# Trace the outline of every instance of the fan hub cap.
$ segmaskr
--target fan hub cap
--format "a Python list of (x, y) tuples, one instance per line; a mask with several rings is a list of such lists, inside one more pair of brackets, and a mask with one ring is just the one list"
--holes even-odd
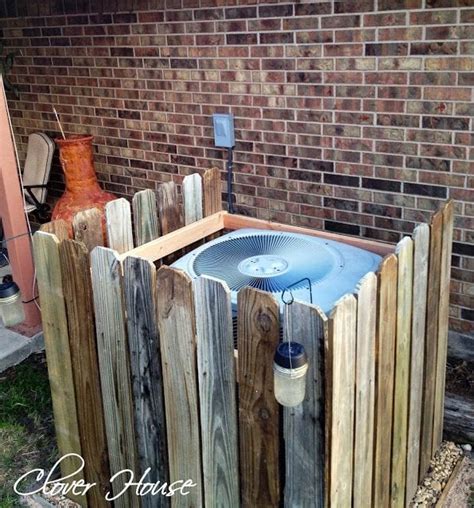
[(281, 275), (289, 270), (289, 264), (283, 257), (274, 255), (255, 255), (247, 258), (241, 261), (238, 266), (238, 270), (243, 274), (247, 276), (260, 278), (265, 277), (273, 277)]

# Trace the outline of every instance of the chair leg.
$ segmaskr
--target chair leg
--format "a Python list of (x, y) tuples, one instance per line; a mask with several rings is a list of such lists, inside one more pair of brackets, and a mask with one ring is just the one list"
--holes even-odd
[(36, 210), (36, 214), (38, 218), (40, 224), (42, 224), (50, 221), (51, 219), (51, 208), (48, 204), (43, 204)]

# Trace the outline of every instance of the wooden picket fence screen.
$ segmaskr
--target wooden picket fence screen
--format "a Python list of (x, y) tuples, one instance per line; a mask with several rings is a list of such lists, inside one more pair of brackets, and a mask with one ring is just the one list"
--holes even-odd
[[(130, 489), (113, 504), (118, 507), (153, 506), (338, 507), (407, 506), (442, 440), (453, 208), (451, 201), (433, 215), (431, 223), (418, 225), (412, 237), (405, 237), (396, 246), (228, 214), (222, 211), (219, 170), (208, 170), (203, 178), (193, 174), (184, 179), (181, 203), (176, 185), (170, 182), (160, 185), (158, 192), (142, 191), (135, 194), (131, 204), (122, 198), (106, 205), (106, 241), (102, 234), (100, 214), (94, 209), (79, 213), (73, 222), (74, 239), (69, 239), (67, 226), (59, 220), (46, 225), (34, 237), (34, 250), (58, 446), (61, 454), (78, 453), (85, 459), (84, 479), (98, 486), (75, 500), (84, 506), (108, 506), (103, 493), (123, 490), (125, 478), (108, 481), (116, 472), (131, 468), (139, 479), (150, 467), (146, 482), (192, 480), (197, 484), (186, 496), (135, 496)], [(378, 272), (365, 274), (354, 293), (341, 298), (328, 317), (314, 305), (296, 302), (285, 307), (284, 315), (272, 295), (249, 287), (238, 294), (238, 348), (234, 352), (230, 291), (224, 283), (204, 276), (192, 281), (186, 274), (162, 264), (162, 260), (224, 230), (252, 227), (300, 232), (330, 238), (371, 250), (385, 256)], [(274, 399), (272, 363), (282, 327), (284, 336), (305, 344), (310, 364), (304, 403), (295, 408), (281, 408)], [(63, 463), (63, 475), (73, 472), (77, 464), (72, 460)]]

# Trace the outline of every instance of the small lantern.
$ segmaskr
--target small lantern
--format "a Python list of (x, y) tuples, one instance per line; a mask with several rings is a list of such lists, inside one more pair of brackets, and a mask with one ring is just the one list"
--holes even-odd
[(297, 406), (303, 402), (305, 395), (306, 376), (308, 368), (308, 359), (303, 345), (295, 342), (283, 342), (278, 345), (275, 355), (273, 368), (274, 372), (274, 389), (275, 397), (281, 405), (289, 407)]
[(16, 325), (24, 321), (25, 317), (23, 307), (21, 300), (21, 294), (17, 284), (13, 281), (8, 281), (0, 284), (0, 320), (3, 321), (3, 325), (7, 327)]

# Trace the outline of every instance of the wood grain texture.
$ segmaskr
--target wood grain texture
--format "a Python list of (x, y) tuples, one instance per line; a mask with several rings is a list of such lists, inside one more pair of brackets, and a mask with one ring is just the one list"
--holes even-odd
[(60, 242), (61, 241), (70, 238), (68, 223), (62, 219), (58, 219), (41, 225), (39, 231), (45, 232), (47, 233), (54, 234)]
[(430, 230), (428, 224), (420, 224), (415, 228), (413, 236), (414, 246), (413, 279), (412, 333), (411, 350), (410, 373), (408, 432), (407, 459), (406, 490), (405, 504), (409, 504), (415, 494), (419, 480), (418, 471), (419, 473), (420, 434), (422, 403), (422, 394), (424, 370), (424, 350), (426, 319), (429, 249), (429, 238)]
[(357, 289), (356, 297), (358, 302), (357, 309), (356, 369), (355, 414), (354, 439), (354, 460), (353, 505), (360, 508), (372, 505), (373, 454), (374, 440), (375, 388), (376, 338), (377, 277), (373, 272), (369, 272), (361, 280)]
[(428, 468), (432, 455), (434, 404), (436, 381), (436, 370), (438, 335), (439, 303), (441, 276), (442, 227), (443, 223), (443, 213), (439, 211), (433, 215), (430, 227), (430, 249), (428, 279), (428, 291), (425, 345), (424, 366), (423, 404), (422, 413), (420, 455), (420, 465), (419, 476), (423, 478)]
[(135, 245), (139, 246), (149, 242), (159, 237), (160, 236), (158, 216), (157, 206), (155, 193), (150, 189), (145, 189), (134, 194), (132, 201), (133, 217), (135, 237)]
[(396, 308), (397, 323), (395, 362), (394, 397), (393, 422), (392, 447), (391, 498), (391, 506), (404, 508), (406, 493), (406, 469), (408, 425), (409, 391), (410, 359), (411, 345), (411, 325), (413, 282), (413, 242), (411, 238), (405, 237), (398, 243), (396, 253), (398, 258), (397, 309)]
[(205, 171), (203, 178), (203, 212), (205, 217), (209, 216), (222, 210), (222, 198), (221, 183), (220, 170), (217, 168), (212, 168)]
[(325, 338), (327, 334), (327, 318), (319, 308), (298, 302), (285, 306), (284, 331), (284, 338), (302, 344), (308, 356), (309, 367), (306, 379), (306, 391), (303, 403), (295, 407), (284, 407), (285, 477), (284, 501), (285, 506), (298, 507), (324, 507), (325, 490), (324, 481), (325, 449), (325, 435), (324, 420), (325, 416), (324, 399), (325, 380), (324, 375), (324, 356)]
[(231, 300), (229, 288), (218, 280), (200, 276), (194, 283), (196, 315), (198, 372), (200, 401), (202, 455), (204, 486), (204, 506), (212, 506), (239, 507), (238, 446), (236, 395), (236, 381), (234, 361)]
[(169, 457), (170, 482), (191, 478), (197, 486), (191, 489), (188, 496), (174, 496), (171, 501), (173, 506), (202, 507), (202, 481), (199, 412), (196, 349), (195, 310), (191, 279), (184, 272), (164, 266), (157, 273), (157, 313), (161, 347)]
[[(102, 247), (96, 247), (91, 254), (92, 281), (100, 374), (110, 468), (112, 475), (124, 469), (137, 470), (135, 443), (133, 403), (131, 390), (125, 315), (122, 296), (121, 268), (117, 251)], [(137, 499), (129, 488), (121, 497), (114, 501), (114, 505), (126, 508), (139, 505)], [(114, 495), (123, 490), (126, 478), (122, 475), (113, 482), (112, 488)]]
[(270, 294), (246, 286), (238, 293), (238, 355), (240, 460), (242, 507), (271, 507), (278, 506), (280, 497), (279, 406), (274, 396), (273, 387), (273, 357), (279, 341), (279, 305)]
[(337, 302), (329, 317), (328, 326), (328, 338), (332, 352), (331, 357), (335, 363), (332, 367), (332, 409), (333, 413), (331, 433), (330, 464), (330, 507), (336, 507), (351, 506), (352, 498), (353, 454), (354, 421), (355, 370), (357, 310), (357, 302), (354, 296), (347, 294)]
[[(59, 254), (59, 241), (55, 235), (39, 231), (34, 234), (33, 239), (34, 256), (41, 311), (50, 386), (51, 390), (57, 446), (60, 456), (72, 453), (81, 455), (81, 449), (75, 391), (68, 331), (68, 327)], [(72, 458), (61, 462), (61, 472), (64, 477), (76, 472), (78, 465), (77, 461)], [(83, 506), (87, 505), (86, 498), (82, 496), (71, 497)], [(73, 480), (83, 479), (82, 473), (74, 476)]]
[(133, 249), (133, 239), (131, 217), (131, 209), (130, 204), (125, 198), (120, 198), (107, 203), (105, 207), (106, 229), (107, 243), (109, 248), (114, 250), (121, 254)]
[(394, 246), (383, 242), (369, 240), (362, 238), (324, 231), (317, 230), (309, 228), (279, 223), (267, 220), (253, 218), (237, 214), (229, 214), (224, 212), (224, 225), (225, 229), (235, 230), (245, 228), (254, 228), (275, 231), (285, 231), (328, 239), (337, 241), (373, 252), (382, 256), (390, 254), (394, 252)]
[(446, 428), (445, 426), (446, 439), (454, 441), (469, 443), (474, 442), (474, 427), (471, 425), (474, 418), (474, 406), (471, 401), (467, 399), (462, 395), (456, 395), (452, 393), (447, 393), (445, 403), (445, 412)]
[(183, 193), (184, 217), (184, 222), (186, 226), (203, 218), (203, 204), (202, 181), (202, 177), (196, 173), (184, 177), (182, 185)]
[(439, 307), (438, 330), (438, 342), (436, 364), (436, 380), (434, 402), (434, 415), (432, 455), (436, 452), (442, 442), (443, 434), (444, 406), (447, 350), (449, 317), (450, 279), (454, 213), (453, 201), (449, 201), (443, 208), (442, 238)]
[[(124, 279), (124, 296), (127, 319), (128, 341), (130, 357), (130, 366), (134, 404), (134, 416), (137, 445), (137, 457), (140, 477), (149, 466), (151, 470), (146, 481), (151, 482), (169, 482), (167, 442), (160, 346), (156, 321), (155, 291), (156, 287), (156, 270), (154, 264), (141, 258), (128, 257), (123, 261)], [(159, 507), (170, 506), (169, 498), (162, 496), (143, 496), (142, 507)]]
[(396, 332), (396, 323), (398, 264), (397, 256), (393, 254), (385, 258), (382, 262), (378, 276), (377, 326), (376, 345), (377, 356), (376, 375), (376, 386), (375, 390), (376, 396), (375, 419), (374, 427), (375, 432), (374, 473), (374, 495), (373, 500), (374, 506), (385, 507), (390, 505), (391, 440), (392, 433), (393, 402)]
[(73, 227), (75, 241), (76, 240), (84, 243), (90, 253), (96, 246), (104, 246), (104, 234), (102, 224), (102, 212), (96, 208), (91, 208), (77, 213), (74, 217), (72, 225)]
[(59, 246), (63, 284), (63, 288), (67, 312), (72, 371), (73, 372), (82, 455), (85, 462), (84, 473), (86, 481), (96, 483), (96, 487), (88, 491), (87, 496), (89, 504), (94, 507), (103, 507), (109, 504), (105, 500), (105, 495), (110, 489), (110, 474), (105, 429), (95, 331), (93, 316), (94, 314), (88, 249), (84, 243), (73, 240), (65, 240)]
[(156, 261), (182, 248), (187, 246), (223, 229), (223, 216), (228, 212), (220, 212), (167, 234), (165, 237), (159, 238), (136, 248), (126, 253), (126, 255), (142, 257), (150, 261)]
[(171, 181), (159, 184), (157, 191), (157, 206), (161, 229), (161, 234), (165, 235), (180, 228), (184, 225), (181, 210), (178, 199), (178, 193), (176, 184)]

